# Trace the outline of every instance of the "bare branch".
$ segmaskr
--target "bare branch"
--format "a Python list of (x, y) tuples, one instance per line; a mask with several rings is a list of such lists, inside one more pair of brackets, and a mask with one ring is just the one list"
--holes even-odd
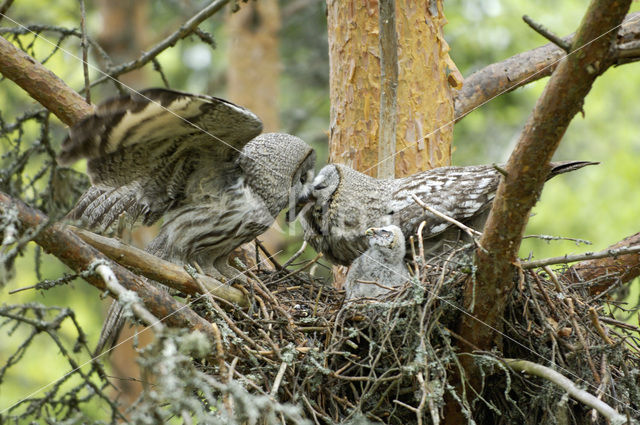
[(596, 252), (588, 252), (581, 254), (567, 255), (532, 261), (522, 262), (520, 266), (524, 269), (528, 269), (550, 265), (559, 264), (564, 264), (586, 260), (592, 260), (606, 258), (615, 258), (627, 254), (640, 253), (640, 245), (635, 246), (614, 248), (608, 248), (608, 249)]
[(533, 29), (541, 35), (546, 38), (554, 44), (559, 47), (567, 53), (571, 53), (571, 43), (566, 41), (562, 38), (553, 33), (541, 24), (537, 23), (533, 19), (526, 15), (524, 15), (522, 19)]
[(87, 103), (91, 105), (90, 85), (88, 65), (88, 43), (86, 29), (86, 20), (85, 5), (84, 0), (80, 0), (81, 18), (81, 41), (82, 53), (83, 71), (85, 90), (85, 98)]
[(3, 17), (11, 6), (13, 4), (14, 0), (5, 0), (0, 7), (0, 19), (1, 21)]
[(467, 235), (474, 239), (474, 236), (481, 236), (481, 233), (446, 215), (434, 209), (423, 202), (414, 194), (411, 194), (413, 200), (421, 207), (430, 213), (458, 227), (464, 231)]
[[(147, 252), (125, 244), (115, 239), (104, 237), (85, 230), (69, 226), (82, 240), (100, 251), (108, 257), (131, 270), (186, 294), (197, 294), (201, 292), (199, 287), (192, 276), (181, 267), (177, 265), (159, 258)], [(239, 290), (207, 276), (196, 273), (196, 277), (203, 286), (207, 292), (217, 297), (244, 307), (248, 306), (248, 302), (244, 294)]]
[(150, 50), (146, 52), (136, 59), (118, 66), (113, 69), (109, 70), (108, 74), (95, 80), (90, 86), (94, 86), (102, 83), (108, 80), (136, 69), (138, 69), (151, 62), (161, 53), (168, 48), (173, 46), (180, 40), (190, 35), (196, 31), (201, 23), (220, 10), (230, 1), (228, 0), (215, 0), (196, 14), (186, 22), (176, 31), (157, 44)]
[(53, 73), (27, 54), (17, 48), (4, 38), (0, 37), (0, 72), (7, 78), (11, 80), (23, 89), (32, 97), (55, 115), (67, 125), (71, 125), (93, 111), (92, 106), (86, 103), (80, 95), (69, 87)]
[(589, 258), (582, 259), (583, 261), (571, 267), (562, 276), (571, 282), (592, 281), (596, 283), (588, 288), (592, 294), (599, 294), (611, 286), (617, 283), (626, 283), (639, 276), (640, 276), (640, 249), (640, 233), (636, 233), (613, 245), (601, 252), (612, 252), (616, 254), (599, 257), (594, 256)]
[(612, 423), (619, 424), (623, 424), (627, 423), (627, 418), (617, 412), (610, 406), (586, 391), (579, 388), (568, 378), (550, 368), (530, 361), (514, 359), (504, 359), (505, 363), (514, 370), (536, 376), (546, 379), (562, 388), (571, 396), (577, 400), (590, 407), (595, 409)]
[[(560, 59), (567, 53), (553, 43), (550, 43), (529, 51), (521, 53), (479, 70), (465, 78), (464, 85), (461, 90), (453, 92), (455, 103), (455, 114), (457, 122), (474, 109), (497, 96), (548, 76), (556, 69)], [(640, 36), (640, 11), (628, 15), (618, 33), (618, 47), (615, 55), (617, 64), (640, 60), (640, 49), (634, 44)], [(567, 43), (573, 43), (574, 36), (573, 34), (561, 39)]]
[(531, 209), (538, 198), (549, 171), (549, 162), (572, 118), (581, 110), (584, 99), (596, 78), (614, 63), (615, 59), (611, 53), (617, 31), (613, 31), (622, 21), (630, 5), (630, 0), (620, 2), (613, 0), (593, 0), (576, 34), (572, 49), (575, 53), (568, 56), (558, 66), (537, 103), (506, 166), (507, 176), (502, 178), (480, 242), (486, 250), (477, 249), (478, 283), (473, 289), (470, 284), (465, 290), (466, 306), (471, 302), (473, 290), (475, 291), (476, 307), (473, 313), (485, 325), (479, 326), (476, 320), (464, 317), (461, 324), (461, 335), (483, 348), (488, 348), (494, 345), (497, 335), (489, 326), (498, 326), (506, 298), (512, 287), (518, 250)]
[(137, 318), (141, 320), (146, 326), (154, 326), (157, 330), (161, 330), (163, 326), (161, 322), (147, 310), (137, 297), (135, 293), (126, 289), (118, 282), (117, 278), (111, 268), (105, 264), (98, 264), (95, 268), (95, 272), (102, 278), (108, 290), (121, 302), (127, 299), (131, 299), (132, 295), (137, 299), (131, 304), (131, 309)]
[[(79, 272), (86, 270), (98, 259), (107, 262), (118, 280), (126, 289), (136, 292), (144, 302), (149, 311), (156, 317), (164, 318), (165, 323), (173, 327), (182, 327), (201, 331), (214, 342), (214, 336), (211, 330), (210, 323), (182, 304), (177, 301), (166, 292), (152, 286), (136, 275), (116, 263), (112, 262), (101, 253), (84, 242), (66, 226), (59, 223), (55, 223), (38, 232), (33, 241), (71, 268)], [(16, 208), (22, 229), (36, 229), (46, 222), (46, 216), (40, 212), (32, 208), (0, 191), (0, 211), (4, 211), (10, 208)], [(90, 275), (83, 277), (87, 282), (101, 290), (107, 289), (103, 279), (95, 275)]]

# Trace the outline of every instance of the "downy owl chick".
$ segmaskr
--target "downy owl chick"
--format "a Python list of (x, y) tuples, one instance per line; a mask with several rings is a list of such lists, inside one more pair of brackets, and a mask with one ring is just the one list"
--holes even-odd
[(82, 158), (88, 159), (88, 170), (93, 186), (84, 194), (70, 213), (70, 217), (81, 219), (91, 228), (101, 231), (106, 229), (125, 211), (134, 218), (141, 217), (144, 224), (152, 224), (163, 216), (164, 220), (158, 235), (147, 247), (148, 251), (164, 259), (181, 264), (196, 262), (211, 276), (232, 278), (240, 273), (227, 265), (227, 256), (237, 247), (252, 240), (267, 230), (281, 210), (298, 198), (305, 183), (312, 178), (315, 156), (314, 150), (299, 138), (285, 134), (260, 134), (262, 127), (260, 119), (248, 110), (221, 99), (164, 89), (147, 89), (138, 94), (111, 99), (98, 106), (95, 112), (72, 127), (68, 138), (64, 141), (59, 159), (60, 164), (68, 164)]
[[(406, 237), (415, 235), (421, 222), (427, 222), (422, 232), (427, 254), (438, 252), (447, 241), (456, 241), (464, 237), (460, 230), (447, 221), (426, 211), (412, 199), (412, 194), (434, 209), (479, 231), (483, 228), (501, 176), (500, 172), (492, 165), (456, 167), (441, 167), (399, 179), (376, 179), (340, 164), (331, 164), (324, 167), (310, 184), (305, 187), (297, 205), (301, 208), (300, 219), (307, 241), (334, 264), (349, 265), (369, 248), (365, 234), (366, 229), (394, 224), (400, 228)], [(596, 163), (581, 161), (551, 163), (548, 178)]]
[(345, 285), (347, 300), (358, 298), (375, 298), (390, 292), (384, 287), (391, 288), (398, 287), (406, 283), (410, 276), (404, 260), (405, 254), (405, 239), (400, 227), (393, 225), (380, 228), (370, 228), (364, 233), (370, 247), (352, 263), (346, 278)]

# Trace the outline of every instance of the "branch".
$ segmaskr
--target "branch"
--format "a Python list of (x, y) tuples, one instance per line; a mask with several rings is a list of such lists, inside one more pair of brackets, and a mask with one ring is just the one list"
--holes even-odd
[[(585, 260), (593, 260), (605, 258), (612, 258), (614, 259), (625, 254), (633, 254), (640, 253), (640, 245), (626, 247), (626, 246), (617, 248), (611, 247), (605, 250), (597, 252), (588, 252), (581, 254), (567, 255), (532, 261), (522, 262), (520, 266), (524, 269), (528, 269), (558, 264), (565, 264)], [(590, 261), (589, 268), (593, 268), (592, 262)], [(634, 264), (638, 266), (640, 261), (635, 261)]]
[(168, 48), (174, 46), (180, 40), (190, 35), (198, 30), (198, 26), (204, 21), (224, 7), (230, 0), (215, 0), (196, 14), (185, 23), (176, 31), (154, 46), (150, 51), (146, 52), (136, 59), (118, 66), (110, 70), (107, 75), (95, 80), (90, 86), (95, 86), (123, 74), (140, 68), (152, 61), (161, 53)]
[(592, 408), (595, 409), (613, 424), (627, 424), (627, 418), (617, 412), (610, 406), (588, 392), (577, 387), (572, 381), (561, 374), (550, 368), (539, 364), (524, 360), (512, 359), (504, 359), (505, 363), (514, 370), (543, 378), (559, 386), (575, 399)]
[(149, 312), (139, 300), (134, 292), (129, 291), (120, 284), (110, 267), (104, 264), (98, 264), (95, 271), (103, 280), (108, 290), (118, 298), (121, 302), (127, 298), (135, 300), (131, 304), (131, 309), (137, 318), (141, 320), (146, 326), (154, 326), (160, 331), (163, 327), (162, 323), (154, 316)]
[[(455, 118), (457, 122), (473, 110), (497, 96), (548, 76), (555, 70), (560, 61), (566, 54), (563, 50), (553, 43), (548, 44), (529, 51), (518, 54), (500, 62), (489, 65), (465, 78), (464, 85), (461, 90), (453, 92), (455, 105)], [(640, 60), (640, 46), (636, 45), (640, 37), (640, 11), (628, 15), (617, 36), (617, 51), (615, 59), (619, 64)], [(572, 44), (574, 40), (574, 34), (560, 39), (566, 43)]]
[(632, 0), (593, 0), (576, 34), (572, 49), (575, 53), (560, 62), (535, 107), (506, 166), (507, 176), (501, 179), (480, 243), (485, 250), (476, 250), (478, 270), (477, 274), (478, 284), (473, 287), (470, 283), (465, 289), (465, 304), (470, 305), (475, 293), (476, 307), (473, 313), (484, 325), (478, 325), (478, 321), (464, 316), (461, 325), (461, 335), (486, 350), (495, 345), (498, 335), (488, 326), (499, 326), (506, 298), (512, 288), (518, 250), (531, 209), (538, 198), (549, 171), (549, 163), (566, 129), (574, 116), (581, 110), (584, 100), (596, 78), (615, 62), (615, 57), (611, 53), (617, 31), (611, 31), (622, 22)]
[(640, 276), (640, 233), (636, 233), (600, 252), (612, 252), (616, 255), (598, 256), (593, 256), (569, 268), (562, 276), (573, 283), (584, 282), (595, 282), (589, 289), (592, 294), (597, 294), (602, 292), (611, 286), (619, 282), (626, 283), (639, 276)]
[[(115, 239), (104, 237), (82, 229), (67, 226), (85, 242), (97, 249), (111, 259), (131, 270), (186, 294), (198, 294), (202, 292), (192, 276), (181, 267), (177, 265), (159, 258), (147, 252), (125, 244)], [(248, 306), (248, 301), (243, 292), (206, 275), (196, 274), (195, 278), (199, 280), (207, 292), (214, 296), (243, 307)]]
[[(164, 322), (173, 327), (181, 327), (201, 331), (214, 342), (214, 336), (211, 330), (210, 323), (185, 306), (174, 299), (166, 292), (152, 286), (130, 271), (117, 264), (112, 262), (100, 252), (85, 243), (66, 226), (58, 222), (47, 227), (36, 235), (33, 240), (45, 250), (55, 256), (72, 269), (79, 272), (89, 269), (97, 260), (104, 261), (113, 271), (116, 278), (124, 288), (136, 292), (140, 297), (149, 311), (156, 317), (164, 318)], [(13, 198), (0, 191), (0, 213), (10, 208), (17, 210), (19, 220), (23, 229), (36, 229), (46, 222), (47, 218), (43, 213), (31, 208), (19, 200)], [(103, 279), (96, 275), (84, 277), (86, 281), (102, 291), (106, 289)]]
[(86, 103), (80, 95), (68, 86), (63, 81), (37, 61), (5, 39), (0, 36), (0, 73), (18, 85), (37, 101), (54, 114), (67, 125), (71, 125), (93, 111), (92, 106)]

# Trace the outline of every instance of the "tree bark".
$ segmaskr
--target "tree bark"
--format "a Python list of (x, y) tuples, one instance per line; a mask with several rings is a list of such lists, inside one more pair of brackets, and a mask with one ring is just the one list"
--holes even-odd
[[(610, 256), (605, 258), (585, 260), (569, 268), (563, 275), (568, 280), (575, 283), (582, 282), (594, 282), (589, 288), (590, 293), (596, 295), (616, 284), (629, 282), (640, 275), (640, 253), (632, 253), (616, 256)], [(640, 246), (640, 233), (636, 233), (615, 244), (611, 245), (607, 250), (614, 250), (625, 247)]]
[(32, 97), (55, 115), (65, 124), (70, 125), (92, 112), (93, 107), (85, 102), (82, 96), (70, 88), (54, 74), (26, 53), (17, 48), (4, 38), (0, 37), (0, 73), (18, 85)]
[[(33, 240), (47, 252), (55, 256), (66, 265), (77, 272), (87, 271), (98, 259), (107, 262), (122, 286), (137, 293), (147, 308), (155, 317), (162, 318), (169, 326), (182, 327), (203, 332), (214, 341), (210, 323), (171, 297), (168, 292), (161, 290), (150, 285), (134, 273), (113, 262), (100, 252), (88, 245), (63, 224), (56, 223), (50, 225), (38, 233)], [(19, 220), (21, 224), (22, 234), (27, 229), (35, 229), (47, 222), (47, 217), (42, 213), (0, 191), (0, 211), (11, 209), (17, 210)], [(97, 275), (90, 275), (84, 279), (100, 290), (105, 291), (105, 285), (101, 277)]]
[[(473, 350), (475, 346), (488, 351), (501, 344), (501, 320), (508, 294), (512, 290), (518, 251), (524, 230), (532, 207), (538, 199), (549, 169), (549, 162), (573, 116), (580, 111), (584, 100), (596, 78), (613, 64), (612, 46), (615, 40), (616, 28), (623, 20), (631, 1), (603, 0), (592, 0), (576, 34), (572, 48), (573, 53), (559, 64), (534, 109), (506, 166), (506, 176), (502, 178), (480, 242), (483, 249), (476, 250), (477, 281), (469, 281), (465, 288), (464, 303), (470, 314), (461, 316), (459, 333), (464, 341), (468, 341), (470, 346), (460, 346), (463, 351)], [(480, 378), (471, 356), (462, 356), (461, 360), (468, 380), (473, 387), (479, 388)], [(456, 402), (449, 400), (446, 409), (446, 424), (460, 423), (463, 419)]]
[[(400, 177), (450, 163), (454, 109), (448, 76), (454, 72), (448, 54), (449, 48), (443, 37), (442, 28), (446, 22), (442, 10), (442, 2), (396, 0), (397, 57), (400, 65), (398, 74), (397, 101), (395, 176)], [(381, 77), (378, 2), (327, 0), (329, 41), (331, 114), (330, 127), (330, 162), (343, 163), (370, 175), (376, 175), (377, 163), (383, 159), (378, 157)]]
[[(454, 92), (455, 108), (455, 118), (457, 122), (476, 108), (491, 100), (495, 97), (548, 76), (554, 71), (562, 58), (566, 56), (566, 52), (552, 42), (527, 52), (520, 53), (504, 60), (487, 66), (477, 71), (465, 78), (464, 85), (461, 90)], [(626, 63), (640, 60), (640, 51), (631, 48), (631, 42), (640, 40), (640, 11), (628, 15), (624, 23), (617, 34), (617, 64)], [(567, 43), (572, 44), (575, 34), (562, 38)]]

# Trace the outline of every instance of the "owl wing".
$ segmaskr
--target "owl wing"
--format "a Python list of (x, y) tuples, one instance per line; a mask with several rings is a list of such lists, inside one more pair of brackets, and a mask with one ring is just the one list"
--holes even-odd
[(492, 165), (457, 167), (442, 167), (397, 180), (390, 206), (393, 222), (399, 224), (405, 235), (413, 235), (422, 221), (426, 222), (423, 233), (425, 239), (438, 235), (449, 227), (450, 223), (426, 211), (414, 201), (411, 195), (415, 194), (420, 200), (437, 211), (457, 220), (464, 221), (479, 214), (490, 205), (494, 197), (499, 182), (500, 174)]
[(163, 89), (149, 89), (133, 95), (111, 99), (98, 106), (95, 112), (72, 127), (69, 136), (64, 142), (58, 160), (63, 166), (82, 158), (88, 159), (88, 171), (93, 185), (80, 199), (71, 213), (72, 217), (85, 219), (88, 225), (105, 229), (123, 212), (128, 212), (135, 217), (142, 214), (145, 223), (152, 223), (187, 196), (189, 178), (203, 166), (221, 175), (235, 167), (235, 160), (244, 146), (261, 132), (262, 124), (258, 117), (248, 110), (218, 98)]

